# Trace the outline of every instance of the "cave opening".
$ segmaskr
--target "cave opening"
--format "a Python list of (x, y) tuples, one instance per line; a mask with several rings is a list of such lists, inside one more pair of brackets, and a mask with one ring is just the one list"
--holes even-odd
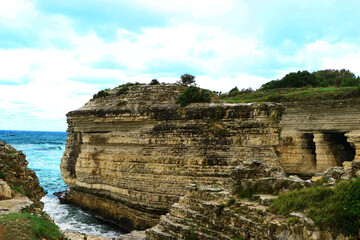
[(312, 133), (306, 133), (302, 135), (302, 137), (305, 141), (304, 140), (305, 144), (304, 148), (307, 150), (310, 162), (315, 168), (316, 166), (316, 146), (314, 140), (314, 134)]
[(327, 141), (330, 146), (330, 148), (335, 158), (335, 160), (338, 166), (342, 166), (343, 162), (346, 161), (353, 161), (356, 153), (353, 143), (348, 142), (344, 132), (325, 132), (324, 135), (325, 140)]

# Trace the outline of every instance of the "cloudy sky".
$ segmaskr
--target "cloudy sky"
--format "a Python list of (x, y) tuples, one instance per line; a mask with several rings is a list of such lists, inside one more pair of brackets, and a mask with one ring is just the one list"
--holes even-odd
[(153, 77), (162, 82), (174, 82), (184, 73), (194, 74), (200, 87), (226, 92), (235, 86), (242, 88), (252, 87), (256, 89), (269, 80), (280, 78), (290, 71), (307, 70), (312, 71), (331, 68), (339, 69), (346, 68), (360, 75), (360, 1), (356, 0), (208, 0), (0, 0), (0, 130), (24, 130), (65, 131), (66, 127), (65, 113), (80, 107), (90, 99), (92, 95), (102, 89), (115, 87), (126, 82), (141, 82), (148, 83)]

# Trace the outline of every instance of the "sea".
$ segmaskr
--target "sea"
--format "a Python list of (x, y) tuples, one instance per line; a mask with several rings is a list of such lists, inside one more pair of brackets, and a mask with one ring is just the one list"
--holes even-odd
[(66, 190), (67, 186), (62, 179), (60, 169), (60, 162), (65, 148), (67, 132), (50, 132), (28, 131), (14, 131), (0, 130), (0, 141), (5, 141), (10, 145), (23, 152), (26, 156), (27, 161), (29, 162), (28, 167), (36, 172), (41, 186), (46, 190), (46, 196), (41, 200), (44, 204), (44, 209), (54, 220), (61, 230), (73, 231), (112, 238), (113, 238), (123, 233), (119, 230), (105, 223), (96, 217), (85, 212), (74, 206), (66, 204), (60, 204), (59, 200), (53, 194), (54, 192)]

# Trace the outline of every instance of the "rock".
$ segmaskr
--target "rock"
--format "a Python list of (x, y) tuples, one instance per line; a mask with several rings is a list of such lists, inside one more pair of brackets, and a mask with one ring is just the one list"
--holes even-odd
[(83, 233), (75, 232), (65, 231), (61, 231), (66, 238), (68, 240), (113, 240), (113, 238), (101, 237), (103, 236), (88, 235)]
[(256, 160), (246, 162), (242, 165), (236, 167), (233, 171), (231, 175), (232, 181), (230, 181), (230, 189), (234, 195), (237, 191), (252, 193), (272, 194), (301, 188), (305, 186), (309, 186), (311, 184), (296, 176), (286, 177), (286, 175), (280, 166), (270, 166), (263, 162)]
[(315, 182), (321, 180), (322, 180), (323, 176), (313, 176), (311, 179), (311, 181)]
[(120, 235), (115, 239), (117, 240), (145, 240), (147, 239), (145, 233), (145, 231), (132, 231), (132, 232), (128, 234)]
[[(350, 174), (346, 171), (345, 171), (343, 167), (336, 166), (338, 167), (334, 167), (325, 172), (325, 177), (327, 178), (331, 177), (335, 179), (342, 179), (342, 176), (345, 175)], [(346, 179), (346, 176), (345, 177)]]
[(5, 146), (6, 144), (6, 142), (2, 141), (0, 141), (0, 146)]
[(54, 192), (53, 195), (57, 196), (59, 200), (60, 204), (64, 204), (67, 203), (66, 198), (67, 194), (69, 193), (69, 189), (67, 189), (64, 191)]
[(360, 161), (359, 160), (355, 160), (353, 161), (352, 162), (352, 168), (355, 169), (360, 169)]
[(3, 180), (0, 179), (0, 200), (9, 199), (13, 198), (12, 197), (11, 189), (9, 185)]
[(29, 198), (18, 193), (17, 193), (11, 199), (5, 200), (0, 201), (0, 213), (1, 215), (11, 213), (18, 213), (22, 211), (24, 209), (30, 207), (33, 203)]
[(252, 160), (236, 167), (235, 168), (231, 174), (231, 178), (237, 181), (243, 179), (254, 179), (258, 178), (275, 177), (286, 177), (286, 175), (280, 166), (269, 166), (265, 163), (261, 161), (257, 160)]
[[(45, 195), (45, 191), (40, 185), (39, 181), (34, 171), (27, 167), (28, 163), (24, 154), (20, 151), (18, 151), (10, 145), (6, 145), (5, 142), (1, 142), (0, 145), (2, 145), (3, 149), (0, 149), (0, 170), (2, 177), (7, 183), (8, 185), (17, 187), (23, 192), (30, 197), (30, 200), (35, 203), (36, 207), (42, 207), (43, 203), (39, 200)], [(3, 190), (8, 193), (8, 187), (5, 186)]]
[(344, 170), (346, 171), (350, 171), (353, 165), (351, 164), (354, 162), (350, 161), (344, 161), (342, 164)]

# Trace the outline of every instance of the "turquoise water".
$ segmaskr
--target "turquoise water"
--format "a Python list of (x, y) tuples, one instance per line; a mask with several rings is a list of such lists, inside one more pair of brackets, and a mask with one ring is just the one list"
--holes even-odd
[(43, 132), (21, 131), (4, 131), (0, 130), (0, 141), (5, 141), (14, 147), (19, 151), (23, 151), (29, 164), (28, 167), (36, 172), (41, 185), (45, 190), (47, 195), (42, 200), (45, 204), (44, 209), (54, 220), (59, 227), (63, 230), (75, 231), (90, 234), (109, 237), (117, 237), (121, 232), (103, 223), (99, 220), (75, 207), (65, 204), (60, 204), (59, 200), (52, 194), (57, 191), (64, 191), (68, 186), (63, 182), (60, 171), (60, 162), (65, 148), (67, 132)]

